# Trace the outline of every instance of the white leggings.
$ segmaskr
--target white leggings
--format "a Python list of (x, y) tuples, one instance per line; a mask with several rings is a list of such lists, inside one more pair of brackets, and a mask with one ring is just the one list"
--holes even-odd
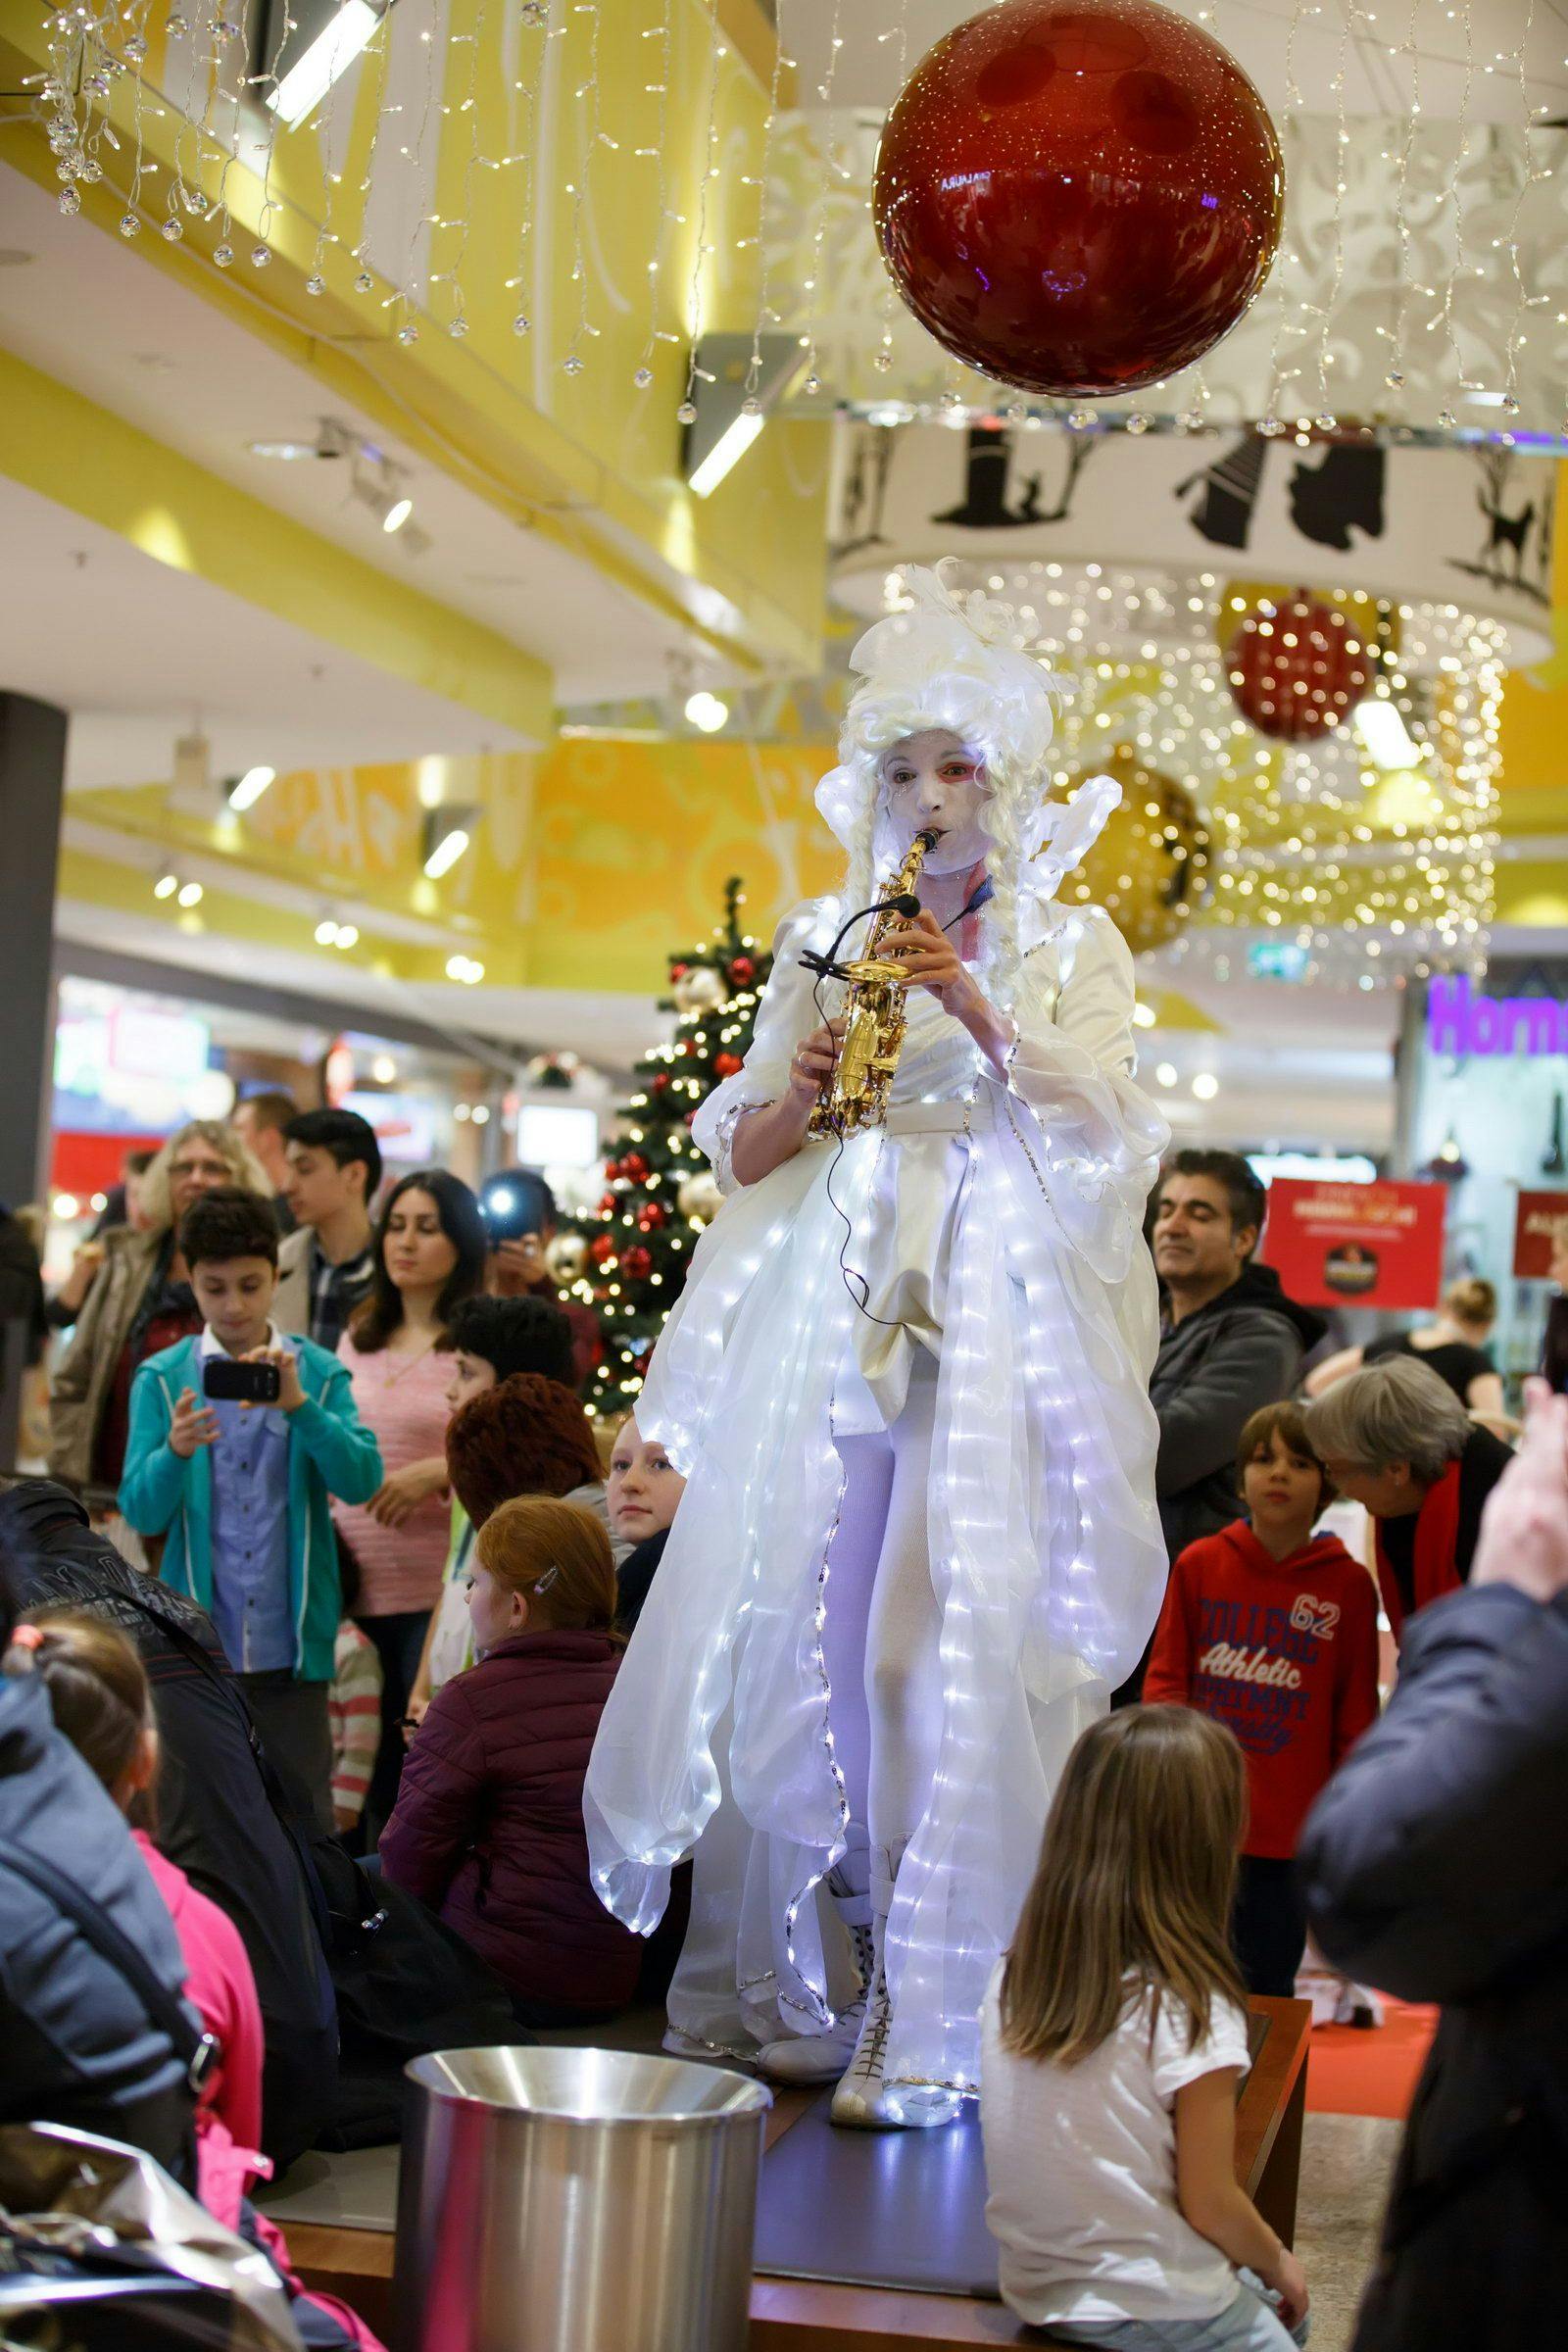
[(934, 1587), (928, 1536), (928, 1493), (937, 1387), (937, 1366), (925, 1350), (917, 1348), (906, 1406), (888, 1432), (836, 1441), (847, 1473), (841, 1512), (829, 1553), (823, 1650), (830, 1690), (830, 1723), (853, 1819), (867, 1826), (876, 1873), (878, 1848), (891, 1859), (883, 1866), (891, 1872), (928, 1804), (941, 1729), (940, 1608)]

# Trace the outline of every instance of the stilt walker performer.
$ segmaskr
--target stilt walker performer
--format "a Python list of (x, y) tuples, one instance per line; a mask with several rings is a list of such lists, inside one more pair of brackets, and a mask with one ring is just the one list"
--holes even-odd
[[(741, 2051), (785, 2081), (839, 2080), (834, 2121), (869, 2127), (943, 2124), (977, 2083), (978, 2011), (1031, 1876), (1051, 1793), (1068, 1746), (1143, 1651), (1167, 1577), (1152, 1487), (1156, 1427), (1146, 1390), (1157, 1337), (1154, 1279), (1140, 1228), (1167, 1130), (1134, 1081), (1132, 958), (1105, 912), (1055, 898), (1120, 797), (1108, 778), (1092, 779), (1066, 808), (1047, 800), (1054, 690), (1014, 611), (911, 570), (912, 609), (877, 621), (860, 640), (839, 759), (816, 803), (850, 857), (844, 889), (787, 916), (746, 1065), (708, 1098), (693, 1127), (726, 1193), (657, 1349), (637, 1414), (690, 1482), (597, 1740), (585, 1798), (595, 1882), (609, 1907), (646, 1933), (663, 1911), (671, 1867), (697, 1847), (692, 1926), (670, 1994), (668, 2046)], [(819, 1100), (849, 1085), (844, 982), (811, 966), (864, 956), (866, 937), (905, 979), (906, 1025), (883, 1114), (825, 1133)], [(902, 871), (918, 870), (919, 911), (874, 915)]]

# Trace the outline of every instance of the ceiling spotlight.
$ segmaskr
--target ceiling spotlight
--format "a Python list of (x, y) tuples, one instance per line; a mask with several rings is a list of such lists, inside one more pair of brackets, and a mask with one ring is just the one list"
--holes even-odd
[(1205, 1102), (1213, 1100), (1219, 1092), (1219, 1080), (1212, 1072), (1200, 1072), (1192, 1079), (1192, 1093), (1196, 1099)]
[(338, 925), (334, 945), (339, 951), (349, 951), (359, 943), (360, 934), (357, 926), (350, 923)]
[(201, 903), (204, 896), (203, 885), (195, 881), (189, 881), (179, 886), (176, 896), (176, 904), (183, 908), (192, 908)]
[(414, 503), (412, 497), (405, 494), (393, 500), (382, 518), (381, 527), (384, 533), (391, 535), (402, 529), (412, 515)]
[(1157, 1025), (1157, 1014), (1153, 1007), (1143, 1002), (1137, 1002), (1131, 1018), (1136, 1026), (1145, 1029), (1151, 1029)]
[(346, 0), (267, 97), (265, 103), (289, 128), (299, 126), (368, 44), (380, 23), (382, 11), (368, 4), (368, 0)]
[(338, 934), (338, 926), (335, 918), (323, 918), (316, 927), (314, 936), (317, 944), (323, 947), (335, 946)]
[(356, 437), (347, 426), (332, 418), (321, 418), (315, 440), (308, 440), (287, 436), (253, 440), (247, 445), (249, 454), (268, 460), (289, 462), (340, 459), (351, 454), (357, 445)]
[(1176, 1066), (1167, 1061), (1157, 1064), (1154, 1074), (1157, 1083), (1163, 1088), (1171, 1088), (1177, 1084), (1179, 1076)]
[(159, 876), (153, 887), (153, 894), (159, 901), (165, 901), (174, 896), (179, 887), (178, 877), (173, 872), (166, 871)]
[(403, 471), (371, 445), (361, 443), (357, 451), (352, 487), (354, 497), (371, 511), (385, 535), (395, 535), (408, 524), (413, 512), (413, 497), (405, 487), (406, 477)]
[(729, 706), (717, 696), (706, 689), (701, 689), (689, 695), (683, 707), (686, 720), (703, 732), (710, 734), (722, 729), (729, 717)]
[(259, 765), (250, 768), (229, 788), (228, 805), (231, 810), (242, 812), (253, 807), (275, 780), (276, 770), (270, 766)]
[(466, 985), (475, 985), (483, 979), (485, 967), (482, 963), (462, 954), (456, 954), (448, 958), (446, 965), (447, 976), (451, 979)]
[(488, 1123), (491, 1114), (487, 1104), (480, 1103), (473, 1106), (471, 1113), (472, 1122), (476, 1125), (483, 1125)]
[(371, 1078), (377, 1084), (389, 1087), (397, 1078), (397, 1064), (391, 1055), (383, 1054), (373, 1057), (370, 1072)]

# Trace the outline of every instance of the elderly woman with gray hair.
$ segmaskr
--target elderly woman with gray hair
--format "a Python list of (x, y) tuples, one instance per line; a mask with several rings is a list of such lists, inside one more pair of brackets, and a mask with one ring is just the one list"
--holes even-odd
[(129, 1389), (136, 1370), (145, 1357), (202, 1328), (174, 1235), (181, 1216), (199, 1196), (220, 1186), (234, 1186), (270, 1198), (266, 1172), (243, 1141), (224, 1123), (200, 1119), (178, 1130), (158, 1152), (141, 1179), (140, 1210), (145, 1229), (113, 1228), (103, 1236), (104, 1255), (51, 1387), (49, 1475), (83, 1493), (90, 1506), (109, 1507), (121, 1482), (128, 1424)]
[(1350, 1375), (1304, 1408), (1305, 1431), (1314, 1451), (1338, 1491), (1366, 1508), (1374, 1525), (1378, 1577), (1385, 1610), (1397, 1642), (1406, 1619), (1434, 1599), (1467, 1582), (1480, 1531), (1482, 1507), (1512, 1457), (1510, 1447), (1467, 1412), (1450, 1388), (1433, 1370), (1408, 1357), (1396, 1355)]

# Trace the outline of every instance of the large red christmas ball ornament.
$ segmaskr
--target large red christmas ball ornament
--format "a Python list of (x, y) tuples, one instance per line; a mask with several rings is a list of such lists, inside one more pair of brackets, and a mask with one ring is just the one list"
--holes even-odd
[(607, 1234), (596, 1237), (589, 1245), (588, 1254), (595, 1264), (602, 1266), (615, 1255), (616, 1246), (614, 1239)]
[(646, 1178), (650, 1171), (650, 1163), (641, 1152), (633, 1152), (626, 1154), (619, 1164), (619, 1173), (631, 1181), (640, 1182)]
[(731, 980), (739, 985), (744, 986), (756, 977), (756, 963), (750, 956), (743, 954), (734, 958), (729, 966)]
[(722, 1052), (715, 1056), (713, 1067), (716, 1075), (721, 1079), (738, 1074), (744, 1067), (743, 1058), (729, 1052)]
[(639, 1229), (645, 1233), (651, 1233), (662, 1227), (667, 1220), (667, 1211), (660, 1201), (649, 1200), (638, 1210), (636, 1220)]
[(642, 1245), (632, 1245), (623, 1251), (621, 1258), (621, 1270), (632, 1281), (645, 1280), (652, 1270), (654, 1261), (650, 1250)]
[(1001, 0), (939, 40), (915, 69), (885, 124), (874, 172), (873, 213), (882, 253), (906, 305), (943, 347), (987, 375), (1029, 392), (1067, 397), (1132, 392), (1200, 359), (1242, 317), (1267, 274), (1283, 226), (1284, 179), (1280, 143), (1260, 95), (1233, 59), (1208, 33), (1151, 0)]
[(1263, 603), (1246, 617), (1226, 648), (1227, 670), (1236, 706), (1254, 728), (1266, 736), (1291, 741), (1318, 738), (1343, 722), (1367, 691), (1371, 669), (1364, 647), (1344, 612), (1301, 592), (1277, 603)]

